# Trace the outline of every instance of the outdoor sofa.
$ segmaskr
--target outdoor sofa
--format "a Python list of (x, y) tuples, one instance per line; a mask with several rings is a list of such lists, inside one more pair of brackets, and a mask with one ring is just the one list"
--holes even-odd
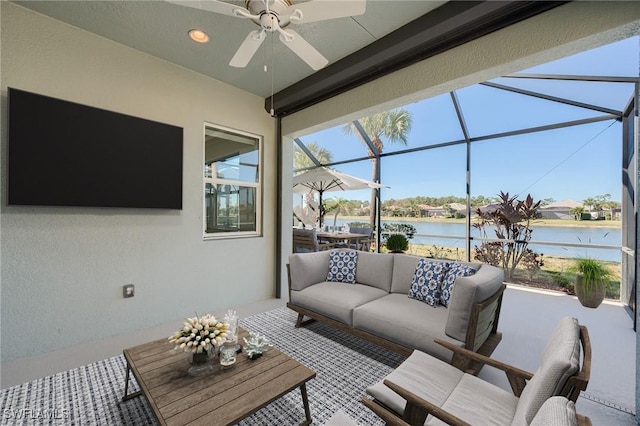
[[(407, 356), (416, 349), (453, 364), (461, 370), (476, 374), (483, 365), (455, 355), (451, 350), (433, 341), (437, 339), (487, 355), (491, 354), (502, 338), (497, 328), (504, 287), (502, 269), (484, 264), (425, 259), (410, 255), (373, 253), (346, 249), (307, 253), (296, 253), (289, 256), (288, 272), (289, 284), (289, 301), (286, 306), (298, 313), (296, 327), (300, 327), (305, 316), (328, 324)], [(436, 292), (430, 295), (416, 294), (416, 283), (423, 282), (419, 278), (429, 275), (433, 278), (435, 269), (440, 283)], [(346, 253), (355, 257), (355, 261), (342, 262), (338, 268), (340, 258), (345, 259)], [(462, 270), (472, 275), (458, 276)], [(430, 267), (432, 274), (424, 273)], [(441, 287), (447, 281), (447, 288)]]

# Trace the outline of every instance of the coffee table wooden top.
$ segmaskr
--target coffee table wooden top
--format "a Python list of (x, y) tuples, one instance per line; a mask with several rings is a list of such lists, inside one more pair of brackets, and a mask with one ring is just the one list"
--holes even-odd
[[(123, 350), (128, 364), (160, 424), (173, 425), (221, 425), (234, 424), (253, 413), (297, 387), (301, 387), (308, 423), (310, 420), (305, 383), (316, 376), (316, 373), (275, 348), (269, 348), (259, 359), (251, 360), (243, 353), (238, 354), (236, 364), (230, 370), (220, 370), (217, 358), (214, 362), (214, 373), (199, 377), (193, 377), (187, 374), (192, 355), (173, 349), (173, 345), (166, 338)], [(248, 332), (239, 327), (239, 342), (243, 342), (242, 337), (248, 337)]]

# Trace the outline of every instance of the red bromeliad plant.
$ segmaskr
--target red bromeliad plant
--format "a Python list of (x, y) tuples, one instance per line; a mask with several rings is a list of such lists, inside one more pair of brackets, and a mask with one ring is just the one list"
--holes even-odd
[(475, 248), (474, 259), (496, 266), (500, 266), (505, 270), (505, 279), (511, 279), (518, 264), (522, 261), (527, 264), (527, 270), (533, 265), (538, 268), (544, 263), (538, 254), (527, 248), (533, 231), (530, 226), (533, 220), (540, 216), (539, 211), (540, 201), (534, 202), (530, 194), (523, 200), (517, 200), (517, 196), (511, 196), (507, 193), (500, 192), (499, 201), (495, 208), (490, 210), (477, 209), (476, 213), (479, 220), (472, 225), (481, 232), (483, 238), (487, 238), (487, 227), (493, 228), (497, 239), (506, 241), (485, 242)]

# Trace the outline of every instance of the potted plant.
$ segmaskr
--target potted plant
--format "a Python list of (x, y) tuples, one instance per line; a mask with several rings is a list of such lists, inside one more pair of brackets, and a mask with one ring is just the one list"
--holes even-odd
[(393, 253), (402, 253), (408, 249), (408, 241), (407, 237), (403, 234), (399, 233), (390, 234), (387, 238), (385, 243), (387, 250)]
[(592, 258), (577, 258), (573, 268), (576, 273), (575, 293), (582, 305), (591, 308), (596, 308), (601, 304), (605, 296), (607, 284), (611, 276), (610, 270), (601, 262)]

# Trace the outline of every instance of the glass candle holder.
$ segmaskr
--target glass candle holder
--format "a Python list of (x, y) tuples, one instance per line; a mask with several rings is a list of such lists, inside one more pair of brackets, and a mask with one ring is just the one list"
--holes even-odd
[(237, 337), (236, 339), (228, 340), (223, 343), (220, 348), (220, 352), (219, 361), (222, 369), (226, 369), (231, 368), (236, 361), (236, 355)]

